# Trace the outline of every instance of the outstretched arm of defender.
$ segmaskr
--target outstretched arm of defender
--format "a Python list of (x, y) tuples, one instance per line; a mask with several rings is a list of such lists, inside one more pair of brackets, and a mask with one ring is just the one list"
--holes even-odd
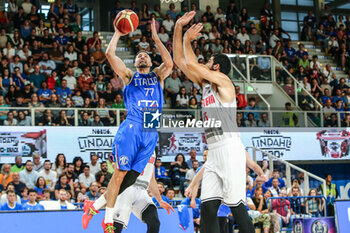
[(160, 79), (160, 80), (162, 83), (164, 79), (169, 76), (172, 70), (173, 66), (173, 62), (171, 56), (166, 48), (159, 38), (156, 30), (155, 23), (155, 19), (152, 19), (152, 26), (151, 24), (152, 32), (152, 38), (155, 42), (162, 58), (163, 62), (158, 68), (154, 69)]
[(214, 83), (219, 87), (226, 87), (230, 88), (229, 91), (232, 95), (232, 91), (230, 87), (232, 87), (232, 83), (231, 81), (225, 74), (210, 70), (206, 65), (201, 64), (197, 62), (196, 57), (192, 49), (191, 45), (191, 41), (199, 36), (201, 31), (203, 27), (202, 24), (198, 23), (200, 24), (195, 24), (190, 27), (186, 32), (184, 38), (184, 48), (186, 61), (188, 69), (189, 69), (196, 73), (201, 74), (201, 77), (206, 80), (212, 83)]
[(167, 203), (164, 201), (163, 201), (158, 189), (157, 182), (155, 178), (155, 171), (154, 171), (151, 179), (150, 182), (149, 188), (152, 194), (156, 199), (160, 205), (160, 207), (161, 207), (167, 210), (168, 214), (172, 213), (171, 212), (170, 210), (173, 210), (171, 211), (175, 212), (173, 208)]
[(206, 165), (204, 164), (203, 166), (194, 177), (192, 181), (188, 187), (185, 192), (185, 196), (190, 197), (196, 197), (197, 195), (198, 188), (201, 180), (202, 180), (205, 168)]
[(125, 83), (127, 83), (131, 77), (132, 75), (132, 71), (126, 67), (123, 61), (117, 56), (116, 55), (116, 50), (117, 44), (120, 38), (120, 37), (124, 35), (116, 28), (115, 27), (115, 32), (110, 42), (106, 51), (106, 56), (112, 68), (118, 75), (118, 76), (122, 78)]
[(198, 85), (200, 85), (202, 81), (202, 79), (198, 73), (193, 72), (187, 67), (184, 52), (182, 37), (183, 26), (189, 23), (196, 13), (196, 12), (192, 11), (188, 13), (187, 13), (176, 21), (176, 24), (174, 30), (173, 44), (174, 48), (173, 55), (175, 64), (180, 68), (180, 69), (190, 80)]

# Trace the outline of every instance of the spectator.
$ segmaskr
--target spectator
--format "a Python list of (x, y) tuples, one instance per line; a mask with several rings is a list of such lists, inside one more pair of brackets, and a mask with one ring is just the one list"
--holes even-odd
[(24, 165), (22, 163), (22, 157), (20, 156), (16, 156), (15, 159), (15, 164), (11, 167), (11, 171), (12, 173), (17, 172), (19, 172), (23, 170), (24, 169)]
[(22, 207), (23, 210), (44, 210), (44, 206), (36, 202), (37, 196), (37, 192), (33, 189), (29, 189), (28, 191), (29, 201), (25, 204)]
[(277, 199), (272, 202), (272, 205), (273, 213), (277, 213), (280, 217), (282, 220), (283, 227), (284, 226), (288, 226), (286, 227), (290, 228), (292, 223), (291, 223), (290, 219), (291, 215), (291, 208), (290, 201), (283, 199), (283, 197), (287, 197), (287, 193), (286, 190), (282, 189), (279, 195), (282, 199)]
[(61, 210), (73, 209), (77, 208), (75, 206), (67, 201), (68, 197), (68, 191), (64, 189), (60, 189), (58, 192), (57, 199), (58, 199), (58, 203), (60, 207)]
[(175, 157), (175, 161), (170, 164), (171, 165), (169, 173), (170, 178), (171, 177), (173, 185), (180, 185), (180, 190), (184, 189), (183, 188), (183, 182), (185, 179), (186, 173), (188, 170), (189, 169), (187, 163), (186, 164), (184, 155), (180, 154), (179, 154)]
[(84, 189), (88, 190), (91, 184), (91, 183), (95, 181), (95, 177), (91, 174), (90, 173), (90, 167), (87, 165), (86, 164), (83, 170), (84, 172), (81, 174), (80, 174), (78, 178), (80, 185), (81, 188)]
[[(324, 200), (320, 198), (310, 197), (306, 199), (305, 206), (305, 213), (311, 216), (312, 217), (320, 217), (321, 215), (321, 213), (324, 208)], [(317, 196), (317, 190), (315, 189), (310, 189), (308, 196)], [(328, 217), (330, 213), (327, 212)]]
[(68, 58), (70, 62), (74, 62), (73, 61), (78, 59), (78, 55), (76, 51), (74, 51), (74, 48), (72, 44), (68, 46), (68, 50), (64, 53), (64, 58)]
[(269, 180), (266, 185), (267, 187), (271, 187), (272, 186), (272, 182), (274, 178), (277, 178), (279, 183), (279, 188), (285, 187), (285, 183), (283, 179), (280, 176), (280, 175), (279, 171), (275, 169), (272, 174), (272, 176)]
[(58, 87), (56, 91), (57, 99), (58, 97), (58, 102), (62, 104), (62, 105), (66, 104), (66, 100), (67, 98), (71, 98), (72, 93), (71, 89), (67, 86), (67, 82), (66, 80), (62, 80), (61, 87)]
[[(168, 203), (170, 203), (169, 199), (164, 195), (165, 190), (164, 185), (163, 183), (159, 182), (157, 182), (159, 192), (162, 198), (162, 200)], [(160, 206), (158, 202), (154, 196), (153, 195), (152, 199), (154, 203), (157, 207), (161, 207)]]
[(63, 7), (65, 16), (66, 15), (68, 15), (69, 20), (72, 22), (76, 22), (76, 23), (79, 27), (81, 24), (81, 15), (79, 13), (79, 9), (77, 5), (77, 4), (74, 3), (74, 0), (67, 0)]
[(21, 189), (22, 191), (25, 187), (26, 189), (26, 184), (21, 181), (20, 180), (20, 176), (19, 172), (13, 172), (13, 177), (12, 175), (13, 181), (8, 184), (8, 186), (11, 185), (13, 185), (15, 190), (16, 194), (21, 196)]
[(104, 126), (103, 121), (102, 123), (101, 119), (99, 115), (95, 115), (93, 118), (93, 120), (91, 124), (91, 126), (100, 126), (98, 127), (103, 126)]
[(192, 162), (192, 166), (186, 173), (184, 186), (184, 190), (181, 190), (181, 191), (184, 196), (184, 191), (192, 181), (193, 180), (197, 170), (199, 167), (200, 166), (198, 161), (197, 160), (193, 160)]
[(172, 186), (170, 178), (169, 178), (166, 170), (164, 166), (162, 166), (162, 162), (161, 159), (157, 159), (155, 165), (155, 177), (157, 181), (161, 182), (167, 186), (167, 187)]
[(40, 156), (39, 152), (34, 152), (33, 155), (33, 170), (39, 172), (43, 169), (44, 165), (40, 160), (41, 156)]
[(108, 172), (108, 166), (106, 161), (104, 161), (99, 165), (101, 166), (101, 170), (96, 173), (95, 176), (96, 181), (97, 181), (101, 180), (96, 178), (99, 176), (99, 177), (103, 176), (104, 178), (102, 183), (101, 181), (101, 185), (104, 187), (107, 187), (110, 180), (112, 176), (112, 174)]
[(14, 113), (11, 111), (10, 110), (7, 114), (7, 118), (8, 119), (4, 120), (4, 126), (17, 126), (18, 122), (16, 118), (14, 118)]
[(189, 105), (189, 98), (187, 94), (186, 95), (186, 91), (185, 87), (181, 87), (179, 93), (177, 95), (176, 99), (177, 103), (177, 107), (180, 108), (187, 108)]
[(293, 197), (290, 199), (291, 207), (291, 218), (297, 218), (303, 216), (303, 215), (305, 212), (305, 205), (302, 199), (297, 197), (303, 196), (301, 194), (300, 186), (293, 186), (291, 189), (291, 195), (289, 196)]
[(77, 156), (79, 157), (74, 157), (73, 161), (74, 167), (74, 173), (77, 175), (75, 176), (79, 176), (82, 172), (83, 174), (83, 169), (84, 169), (83, 165), (83, 161), (81, 157)]
[(186, 197), (185, 199), (181, 201), (181, 205), (190, 206), (193, 210), (193, 220), (195, 229), (197, 229), (198, 230), (200, 226), (200, 212), (201, 200), (198, 198), (192, 198)]
[(1, 204), (0, 206), (0, 210), (3, 211), (13, 211), (22, 210), (22, 205), (17, 202), (16, 201), (16, 195), (14, 191), (10, 190), (8, 191), (7, 192), (7, 202)]
[[(270, 222), (270, 218), (269, 211), (267, 207), (265, 200), (264, 202), (263, 192), (263, 188), (260, 186), (258, 186), (255, 190), (253, 197), (251, 197), (251, 199), (252, 203), (249, 205), (248, 206), (251, 210), (260, 212), (259, 213), (258, 216), (259, 217), (253, 218), (253, 224), (260, 222), (264, 223), (263, 224), (264, 233), (265, 232), (269, 232), (271, 223)], [(248, 215), (250, 212), (251, 211), (248, 211)]]
[(97, 182), (92, 182), (90, 185), (90, 189), (88, 190), (91, 190), (87, 192), (86, 195), (89, 199), (90, 201), (94, 201), (99, 197), (98, 190), (98, 186)]
[[(326, 180), (326, 193), (324, 193), (324, 186), (322, 183), (319, 188), (321, 194), (325, 196), (326, 196), (327, 200), (326, 199), (327, 216), (334, 216), (334, 200), (339, 197), (339, 192), (337, 187), (336, 184), (332, 183), (332, 176), (329, 174), (327, 174), (325, 178)], [(315, 209), (313, 208), (309, 206), (309, 209)], [(311, 195), (311, 191), (310, 189), (310, 193)]]
[[(257, 106), (256, 105), (256, 99), (254, 97), (250, 97), (252, 98), (248, 98), (250, 99), (248, 100), (249, 104), (245, 109), (246, 110), (259, 110)], [(253, 112), (254, 118), (255, 120), (259, 120), (259, 113), (257, 112)], [(245, 112), (244, 114), (244, 118), (247, 119), (248, 119), (248, 113), (250, 112)]]
[(341, 127), (349, 127), (350, 125), (350, 114), (346, 114), (345, 117), (341, 123)]
[(34, 68), (34, 73), (31, 74), (28, 78), (28, 79), (31, 83), (33, 87), (37, 90), (41, 87), (41, 83), (46, 80), (45, 76), (40, 73), (40, 67), (39, 65), (35, 65)]
[(91, 73), (90, 74), (90, 69), (87, 65), (86, 68), (85, 66), (83, 72), (78, 78), (78, 83), (80, 88), (82, 92), (82, 96), (86, 96), (88, 91), (90, 88), (90, 83), (93, 82), (93, 77)]
[(34, 188), (35, 183), (39, 175), (37, 171), (33, 170), (33, 165), (32, 161), (28, 160), (27, 161), (25, 165), (25, 169), (20, 172), (21, 181), (25, 183), (28, 188)]
[(257, 127), (257, 121), (258, 120), (254, 119), (254, 114), (250, 112), (249, 114), (248, 112), (248, 116), (247, 121), (246, 119), (244, 123), (245, 127)]
[(261, 120), (258, 121), (258, 127), (270, 127), (271, 125), (270, 126), (270, 121), (269, 121), (267, 113), (262, 113), (261, 116)]
[(92, 122), (90, 118), (89, 117), (88, 112), (84, 111), (82, 114), (82, 116), (79, 120), (79, 121), (78, 125), (81, 126), (91, 126), (92, 124)]
[(51, 164), (50, 160), (45, 160), (44, 165), (44, 169), (43, 169), (39, 172), (39, 176), (44, 178), (45, 182), (45, 184), (49, 190), (49, 191), (53, 192), (55, 187), (57, 178), (57, 174), (55, 171), (51, 170)]
[[(260, 56), (262, 57), (258, 57), (257, 61), (259, 69), (259, 79), (266, 80), (270, 79), (271, 65), (271, 63), (270, 58)], [(267, 55), (267, 51), (265, 49), (262, 53), (262, 55)]]
[(167, 13), (166, 18), (163, 22), (163, 25), (167, 33), (171, 33), (174, 26), (175, 25), (173, 20), (170, 14), (168, 14)]
[[(0, 204), (8, 202), (7, 201), (7, 196), (6, 192), (12, 190), (10, 191), (15, 191), (15, 188), (13, 184), (9, 184), (9, 186), (8, 184), (5, 191), (4, 188), (1, 192)], [(24, 200), (23, 202), (19, 195), (16, 194), (16, 202), (21, 203), (19, 204), (24, 204), (25, 202)], [(25, 189), (27, 189), (26, 187)]]
[(70, 163), (67, 165), (67, 169), (65, 173), (65, 174), (67, 177), (67, 182), (68, 182), (70, 186), (74, 187), (75, 186), (75, 182), (78, 177), (74, 172), (74, 164)]
[(298, 122), (298, 118), (295, 113), (291, 112), (291, 103), (287, 102), (285, 105), (285, 108), (286, 112), (284, 112), (282, 117), (283, 127), (293, 127), (297, 126)]
[(73, 197), (74, 192), (73, 191), (73, 187), (68, 182), (68, 180), (66, 174), (61, 174), (60, 176), (59, 174), (58, 180), (55, 186), (55, 198), (59, 200), (60, 190), (64, 189), (63, 190), (70, 192)]
[[(0, 176), (0, 185), (3, 185), (1, 186), (6, 187), (9, 183), (13, 181), (13, 173), (11, 171), (11, 165), (6, 163), (4, 165), (3, 163), (2, 170)], [(1, 191), (0, 193), (1, 195)]]
[(58, 45), (61, 49), (66, 49), (69, 42), (70, 42), (70, 38), (65, 35), (64, 36), (64, 32), (63, 28), (61, 28), (58, 30), (58, 34), (54, 39), (54, 41), (56, 41)]
[(67, 166), (66, 159), (65, 155), (61, 153), (56, 156), (55, 163), (53, 163), (52, 170), (56, 172), (58, 177), (59, 175), (60, 177), (60, 175), (65, 173), (66, 171)]
[(97, 161), (98, 161), (98, 156), (95, 154), (91, 155), (90, 158), (91, 162), (87, 164), (89, 166), (90, 170), (90, 174), (94, 176), (95, 176), (95, 174), (101, 170), (101, 166), (100, 165)]
[(174, 69), (171, 75), (171, 78), (167, 78), (165, 82), (165, 88), (168, 93), (168, 97), (172, 98), (171, 99), (171, 106), (173, 109), (176, 105), (177, 93), (179, 92), (182, 85), (182, 84), (178, 76), (178, 72), (175, 70)]
[(238, 99), (238, 103), (239, 103), (237, 106), (238, 109), (242, 109), (246, 107), (248, 106), (246, 105), (248, 105), (246, 100), (245, 95), (240, 93), (240, 86), (236, 85), (238, 86), (235, 86), (235, 89), (236, 99)]
[(99, 38), (99, 34), (96, 30), (93, 34), (93, 37), (89, 38), (87, 41), (88, 47), (89, 45), (89, 50), (94, 51), (97, 44), (101, 45), (102, 41)]

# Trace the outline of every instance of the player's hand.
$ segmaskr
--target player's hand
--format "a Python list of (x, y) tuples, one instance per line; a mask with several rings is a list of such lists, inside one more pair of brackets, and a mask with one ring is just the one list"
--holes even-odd
[(172, 206), (170, 205), (166, 202), (162, 200), (162, 201), (159, 202), (160, 206), (161, 207), (167, 210), (168, 214), (170, 215), (172, 210), (172, 212), (175, 212)]
[(190, 197), (191, 198), (193, 193), (193, 189), (192, 189), (191, 185), (189, 186), (188, 187), (185, 191), (184, 195), (187, 197)]
[(195, 209), (196, 205), (196, 201), (195, 200), (191, 200), (190, 204), (191, 208)]
[(176, 25), (184, 26), (185, 25), (189, 23), (195, 15), (197, 13), (194, 11), (190, 11), (192, 12), (187, 12), (180, 18), (176, 21)]
[(198, 36), (202, 34), (200, 33), (203, 27), (204, 26), (201, 23), (195, 24), (190, 27), (186, 32), (184, 36), (191, 41), (198, 37)]
[(114, 24), (115, 34), (116, 34), (120, 36), (124, 36), (128, 34), (127, 33), (123, 33), (120, 31), (119, 30)]
[(261, 180), (262, 178), (264, 182), (268, 182), (269, 178), (268, 180), (268, 177), (264, 174), (260, 176)]
[(158, 34), (156, 29), (155, 20), (156, 19), (152, 18), (151, 28), (152, 32), (152, 39), (155, 41), (159, 39)]

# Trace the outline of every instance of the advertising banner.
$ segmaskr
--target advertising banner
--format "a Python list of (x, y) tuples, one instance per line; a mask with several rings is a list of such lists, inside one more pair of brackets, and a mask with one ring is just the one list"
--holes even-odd
[[(112, 151), (112, 145), (114, 137), (118, 127), (58, 127), (51, 126), (47, 127), (0, 127), (0, 163), (13, 163), (15, 155), (21, 155), (29, 158), (36, 152), (46, 159), (55, 160), (57, 154), (62, 153), (66, 156), (67, 162), (71, 162), (75, 156), (79, 156), (83, 158), (84, 162), (89, 162), (91, 154), (97, 154), (100, 160), (107, 160), (109, 155)], [(350, 142), (350, 129), (310, 128), (241, 128), (241, 139), (243, 144), (247, 147), (256, 147), (271, 153), (276, 156), (288, 161), (313, 160), (345, 160), (350, 158), (349, 152)], [(190, 150), (197, 151), (197, 159), (201, 161), (203, 152), (207, 147), (206, 138), (202, 128), (192, 129), (167, 128), (169, 129), (159, 131), (159, 139), (157, 148), (157, 152), (164, 162), (174, 161), (176, 154), (181, 153), (185, 155), (188, 160)], [(261, 160), (265, 158), (262, 154), (257, 153), (257, 159)]]
[(350, 199), (346, 199), (348, 200), (336, 200), (335, 205), (336, 214), (336, 218), (337, 228), (339, 233), (348, 232), (349, 232), (350, 226)]
[(333, 217), (322, 217), (318, 218), (297, 218), (293, 219), (293, 232), (296, 233), (336, 233), (335, 225)]

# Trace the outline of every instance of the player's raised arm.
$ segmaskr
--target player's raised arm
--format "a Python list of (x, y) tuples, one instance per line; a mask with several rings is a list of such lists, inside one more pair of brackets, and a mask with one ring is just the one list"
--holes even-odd
[(163, 86), (163, 80), (170, 75), (171, 72), (173, 67), (173, 62), (170, 54), (169, 53), (169, 52), (161, 41), (158, 36), (155, 25), (155, 20), (153, 17), (151, 26), (152, 32), (152, 38), (156, 44), (162, 58), (163, 63), (158, 67), (153, 70), (157, 73), (157, 74)]
[(174, 50), (173, 51), (173, 56), (175, 64), (179, 67), (182, 72), (193, 82), (201, 86), (201, 83), (202, 79), (198, 73), (193, 72), (187, 67), (185, 58), (184, 53), (183, 42), (182, 38), (183, 26), (189, 23), (196, 13), (196, 12), (192, 11), (186, 13), (180, 18), (176, 21), (176, 24), (174, 29), (173, 46)]
[(152, 194), (156, 199), (160, 205), (160, 207), (161, 207), (167, 210), (168, 214), (172, 213), (171, 212), (170, 210), (173, 210), (171, 211), (175, 212), (174, 210), (167, 202), (163, 201), (163, 200), (159, 192), (156, 179), (155, 178), (155, 169), (152, 176), (150, 183), (149, 188)]
[[(213, 71), (208, 66), (198, 63), (198, 62), (194, 53), (191, 46), (191, 41), (199, 36), (201, 31), (203, 27), (201, 23), (197, 24), (193, 24), (186, 32), (184, 36), (184, 48), (187, 67), (189, 69), (196, 73), (200, 74), (202, 78), (212, 83), (215, 83), (219, 88), (222, 87), (229, 89), (231, 89), (227, 91), (231, 91), (231, 96), (233, 92), (234, 94), (234, 89), (231, 81), (228, 76), (223, 73), (214, 71), (219, 68), (219, 64), (213, 65)], [(210, 60), (209, 63), (214, 61)]]
[(132, 71), (126, 67), (124, 63), (116, 54), (116, 50), (117, 44), (121, 36), (125, 35), (120, 32), (117, 28), (115, 28), (115, 32), (110, 42), (106, 51), (106, 56), (113, 70), (122, 78), (125, 83), (129, 83), (128, 82), (132, 75)]

